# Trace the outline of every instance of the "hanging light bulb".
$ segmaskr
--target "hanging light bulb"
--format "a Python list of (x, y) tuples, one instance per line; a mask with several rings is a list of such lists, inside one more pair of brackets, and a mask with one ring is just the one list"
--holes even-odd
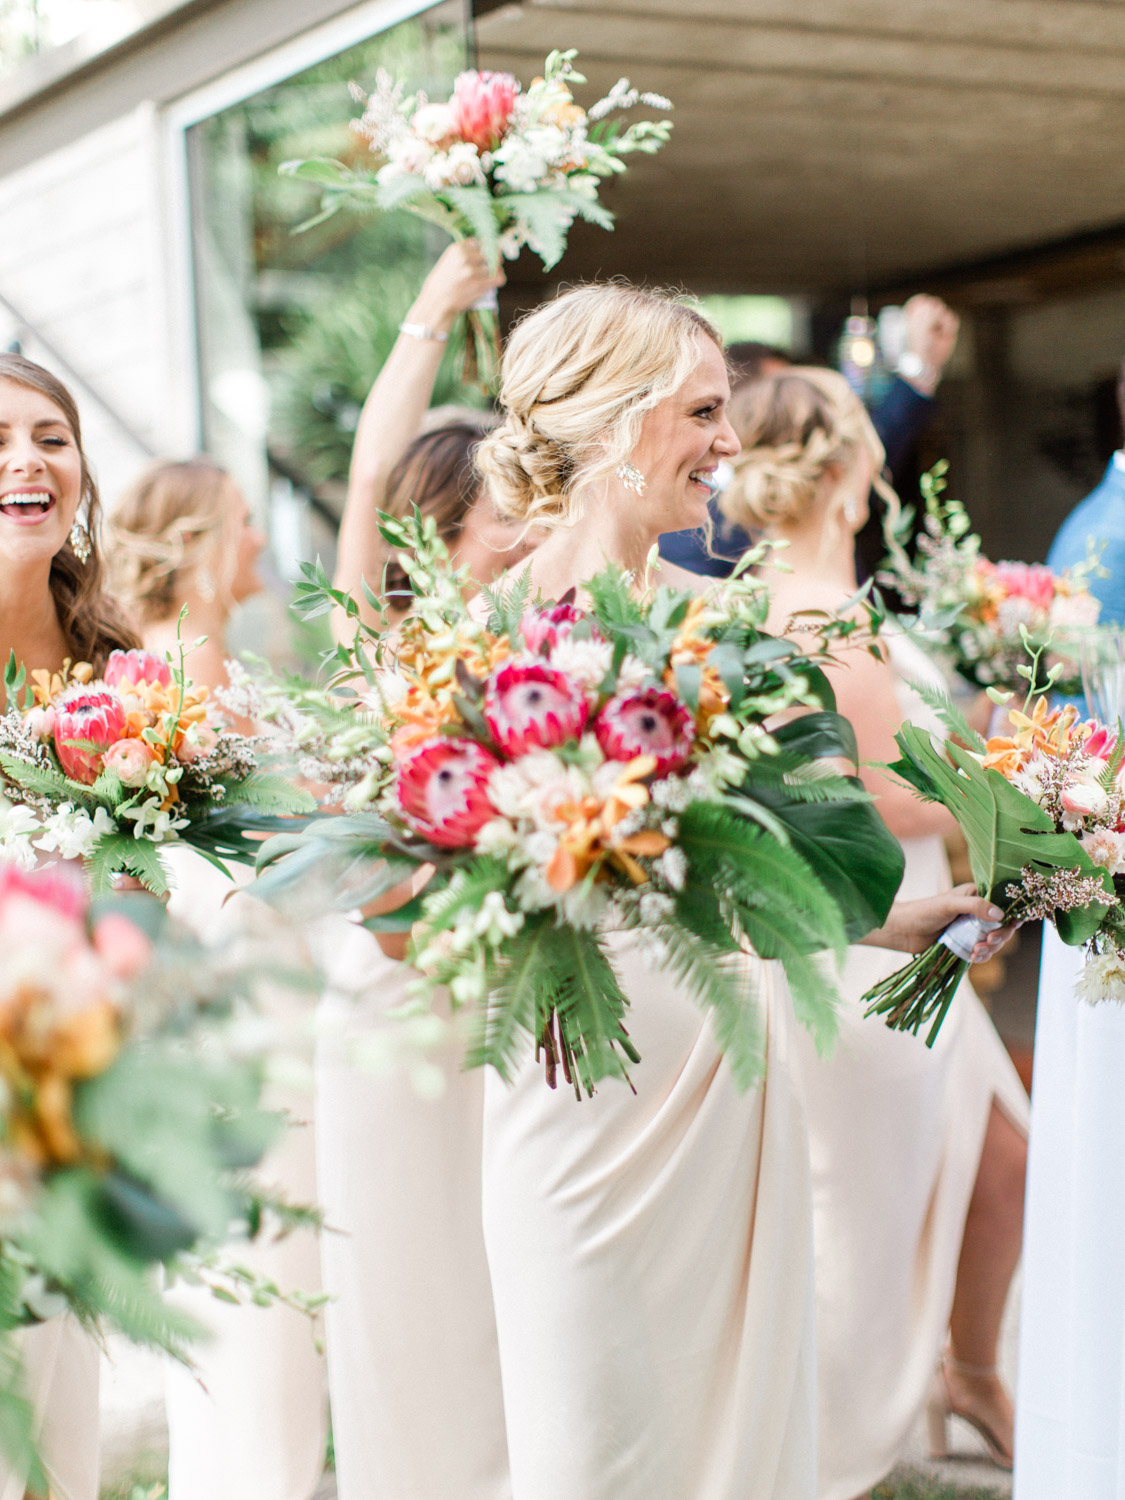
[(866, 298), (853, 298), (851, 315), (846, 319), (837, 349), (837, 366), (861, 400), (868, 400), (883, 375), (876, 322), (868, 313)]

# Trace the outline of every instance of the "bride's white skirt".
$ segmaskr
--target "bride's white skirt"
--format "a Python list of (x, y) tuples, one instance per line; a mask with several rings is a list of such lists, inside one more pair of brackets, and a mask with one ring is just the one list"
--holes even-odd
[(484, 1216), (497, 1319), (513, 1491), (522, 1500), (813, 1500), (816, 1479), (814, 1326), (807, 1138), (784, 977), (776, 966), (747, 959), (747, 973), (763, 990), (768, 1032), (768, 1070), (761, 1088), (738, 1093), (706, 1019), (668, 974), (654, 969), (631, 938), (615, 936), (613, 960), (634, 1006), (627, 1024), (643, 1058), (633, 1071), (636, 1096), (621, 1082), (606, 1081), (590, 1101), (547, 1089), (540, 1066), (529, 1060), (510, 1087), (490, 1071), (485, 1078)]

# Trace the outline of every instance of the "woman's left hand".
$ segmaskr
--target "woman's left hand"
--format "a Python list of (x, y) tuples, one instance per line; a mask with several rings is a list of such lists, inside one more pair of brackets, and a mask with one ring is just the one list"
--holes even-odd
[[(865, 945), (889, 948), (913, 954), (921, 953), (934, 943), (949, 924), (958, 916), (969, 915), (985, 922), (1002, 922), (1003, 912), (990, 901), (978, 895), (972, 883), (959, 886), (948, 892), (917, 900), (895, 902), (884, 926), (865, 935), (860, 941)], [(1002, 926), (982, 936), (973, 949), (971, 963), (985, 962), (1002, 948), (1015, 931), (1015, 926)]]

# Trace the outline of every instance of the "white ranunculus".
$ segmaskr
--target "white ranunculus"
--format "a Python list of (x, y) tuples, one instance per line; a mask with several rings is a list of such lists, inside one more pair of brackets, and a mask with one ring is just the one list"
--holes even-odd
[(428, 186), (435, 192), (450, 186), (466, 186), (486, 183), (478, 150), (472, 143), (459, 141), (453, 144), (448, 151), (435, 153), (425, 167), (422, 174)]
[(1075, 992), (1078, 997), (1090, 1004), (1112, 1002), (1120, 1004), (1125, 1000), (1125, 957), (1112, 951), (1088, 959), (1076, 982)]
[(411, 120), (411, 127), (415, 135), (423, 141), (435, 146), (457, 134), (456, 120), (452, 109), (448, 103), (432, 102), (420, 106), (415, 112)]

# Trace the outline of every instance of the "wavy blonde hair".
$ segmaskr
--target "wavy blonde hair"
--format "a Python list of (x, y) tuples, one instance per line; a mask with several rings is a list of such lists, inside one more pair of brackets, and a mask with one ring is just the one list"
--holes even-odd
[(882, 476), (886, 458), (884, 447), (863, 404), (838, 372), (814, 367), (796, 367), (781, 373), (755, 380), (737, 389), (730, 404), (730, 419), (743, 445), (735, 464), (735, 478), (719, 499), (720, 506), (727, 518), (743, 528), (792, 524), (802, 522), (815, 504), (824, 475), (832, 467), (847, 469), (864, 448), (875, 463), (873, 486), (886, 502), (893, 518), (902, 510), (896, 493)]
[(110, 534), (113, 541), (111, 567), (115, 586), (144, 625), (170, 618), (189, 583), (197, 582), (208, 565), (221, 570), (223, 538), (241, 494), (234, 481), (224, 469), (204, 457), (185, 461), (159, 461), (150, 466), (123, 492), (110, 518)]
[(526, 316), (511, 333), (502, 360), (499, 400), (505, 416), (498, 427), (479, 442), (474, 460), (500, 514), (541, 528), (571, 525), (581, 513), (585, 492), (631, 457), (645, 415), (685, 383), (699, 362), (698, 339), (708, 338), (722, 350), (720, 335), (701, 314), (672, 294), (615, 282), (580, 286), (565, 292)]

